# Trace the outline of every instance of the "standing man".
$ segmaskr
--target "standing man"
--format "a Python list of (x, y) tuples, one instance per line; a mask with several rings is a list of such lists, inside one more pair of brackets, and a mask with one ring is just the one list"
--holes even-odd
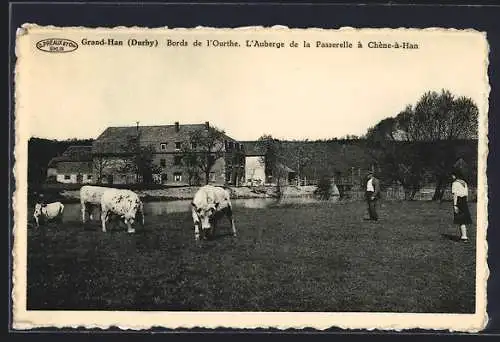
[(380, 195), (380, 184), (378, 179), (374, 177), (373, 171), (369, 171), (368, 175), (368, 179), (366, 185), (366, 199), (368, 206), (369, 220), (374, 221), (378, 221), (378, 215), (376, 209), (377, 200)]
[(463, 176), (457, 170), (451, 174), (452, 180), (452, 189), (454, 214), (454, 218), (453, 222), (459, 226), (460, 232), (460, 240), (464, 242), (468, 242), (467, 231), (467, 225), (473, 224), (467, 202), (468, 194), (468, 188), (467, 183), (463, 180)]

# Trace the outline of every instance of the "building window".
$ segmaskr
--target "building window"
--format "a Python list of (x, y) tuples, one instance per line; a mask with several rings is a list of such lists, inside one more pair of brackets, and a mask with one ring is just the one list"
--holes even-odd
[(92, 180), (92, 175), (89, 174), (88, 176), (87, 174), (87, 178), (88, 180)]
[(196, 149), (197, 147), (197, 146), (196, 142), (191, 142), (191, 147), (192, 149)]
[(64, 175), (64, 179), (67, 180), (71, 179), (71, 176), (69, 175)]
[(209, 179), (209, 180), (213, 182), (216, 181), (216, 173), (214, 172), (210, 172)]
[(160, 150), (162, 151), (166, 151), (167, 149), (167, 143), (161, 143), (160, 146)]
[(161, 167), (165, 167), (166, 165), (166, 159), (160, 159), (160, 165)]
[(182, 174), (180, 172), (176, 172), (175, 174), (174, 172), (174, 181), (177, 182), (181, 182), (182, 180)]
[(181, 142), (175, 142), (175, 150), (178, 151), (181, 149)]
[(231, 182), (231, 178), (232, 174), (231, 172), (227, 172), (226, 175), (226, 182), (229, 183)]
[(161, 175), (161, 181), (163, 182), (167, 182), (167, 178), (168, 180), (167, 175), (168, 174), (164, 173), (162, 174)]
[(182, 157), (183, 156), (174, 156), (174, 165), (179, 166), (177, 165), (181, 165)]

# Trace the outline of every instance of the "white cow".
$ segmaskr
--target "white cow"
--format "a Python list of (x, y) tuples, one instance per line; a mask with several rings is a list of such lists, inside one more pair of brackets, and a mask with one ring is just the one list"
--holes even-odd
[(101, 204), (101, 199), (103, 192), (110, 188), (95, 186), (86, 185), (81, 187), (80, 192), (80, 197), (82, 218), (82, 222), (85, 223), (86, 221), (86, 211), (89, 215), (89, 219), (92, 220), (93, 218), (92, 212), (93, 208), (99, 208)]
[(128, 228), (128, 233), (133, 233), (136, 231), (132, 227), (132, 225), (139, 215), (138, 221), (144, 226), (144, 213), (143, 204), (138, 195), (131, 190), (113, 189), (108, 188), (101, 196), (101, 213), (102, 231), (106, 233), (106, 222), (112, 215), (116, 215), (123, 219)]
[(44, 205), (38, 203), (35, 205), (34, 214), (33, 214), (36, 224), (36, 228), (39, 228), (40, 224), (46, 221), (50, 221), (55, 220), (62, 222), (62, 217), (64, 209), (64, 205), (60, 202), (54, 202)]
[(225, 215), (229, 219), (233, 235), (236, 236), (237, 233), (232, 214), (232, 206), (229, 192), (223, 188), (209, 185), (205, 185), (197, 191), (191, 204), (192, 206), (192, 216), (194, 224), (195, 234), (195, 239), (197, 242), (200, 238), (200, 229), (203, 236), (206, 240), (208, 234), (212, 237), (217, 226), (217, 222), (221, 215)]

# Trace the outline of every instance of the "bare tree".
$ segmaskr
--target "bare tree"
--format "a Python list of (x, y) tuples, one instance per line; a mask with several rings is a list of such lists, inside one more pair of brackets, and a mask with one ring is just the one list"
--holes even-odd
[(94, 156), (93, 161), (93, 169), (97, 179), (96, 178), (96, 183), (102, 183), (102, 180), (104, 175), (104, 171), (111, 163), (111, 161), (102, 155), (98, 155)]

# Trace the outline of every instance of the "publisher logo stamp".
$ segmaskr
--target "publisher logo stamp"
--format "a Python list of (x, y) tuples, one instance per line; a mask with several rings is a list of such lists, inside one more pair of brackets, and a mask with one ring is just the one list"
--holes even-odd
[(37, 50), (38, 49), (45, 52), (54, 53), (64, 53), (71, 52), (75, 51), (78, 47), (77, 43), (71, 40), (62, 38), (50, 38), (48, 39), (41, 40), (36, 43)]

